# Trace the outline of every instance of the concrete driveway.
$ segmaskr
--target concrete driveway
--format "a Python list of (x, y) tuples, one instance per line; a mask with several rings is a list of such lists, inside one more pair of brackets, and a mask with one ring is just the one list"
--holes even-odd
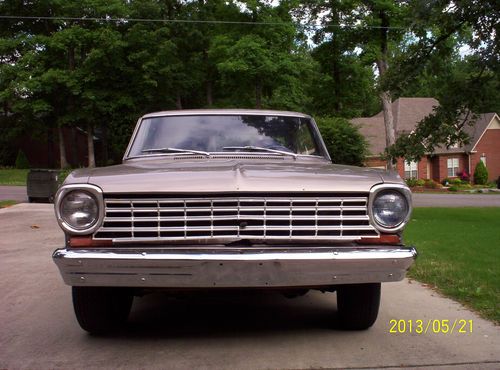
[[(383, 285), (381, 309), (378, 320), (370, 330), (361, 332), (346, 332), (335, 329), (336, 311), (335, 294), (312, 292), (300, 298), (290, 300), (274, 293), (240, 293), (182, 298), (171, 298), (158, 294), (135, 299), (128, 327), (124, 332), (111, 337), (95, 337), (88, 335), (79, 328), (73, 314), (69, 287), (64, 285), (50, 257), (53, 250), (63, 245), (63, 235), (54, 221), (52, 204), (21, 204), (0, 211), (0, 268), (2, 280), (0, 287), (0, 368), (79, 368), (260, 369), (353, 368), (397, 368), (401, 366), (470, 369), (500, 369), (500, 329), (454, 302), (444, 298), (415, 282), (406, 281)], [(472, 320), (473, 332), (442, 334), (390, 333), (392, 319), (403, 320)]]

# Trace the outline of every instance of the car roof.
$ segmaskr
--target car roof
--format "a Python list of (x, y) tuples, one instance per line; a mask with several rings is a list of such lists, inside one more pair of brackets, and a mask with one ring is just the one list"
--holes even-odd
[(175, 110), (155, 112), (146, 114), (141, 118), (147, 118), (165, 116), (193, 115), (257, 115), (280, 116), (298, 117), (307, 118), (311, 118), (310, 116), (302, 113), (289, 111), (268, 110), (246, 109), (194, 109), (190, 110)]

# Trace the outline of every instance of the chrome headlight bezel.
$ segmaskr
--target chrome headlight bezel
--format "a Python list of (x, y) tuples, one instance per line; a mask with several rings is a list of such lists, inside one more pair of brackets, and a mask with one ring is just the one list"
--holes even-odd
[[(65, 185), (60, 188), (56, 194), (54, 204), (56, 217), (59, 225), (66, 233), (74, 235), (88, 235), (94, 233), (102, 224), (104, 217), (104, 204), (102, 190), (97, 186), (86, 184), (72, 184), (70, 185)], [(74, 191), (79, 191), (90, 193), (89, 194), (94, 197), (97, 203), (98, 213), (97, 220), (87, 228), (82, 229), (76, 228), (71, 225), (62, 217), (61, 210), (62, 203), (67, 195)]]
[[(400, 184), (381, 184), (373, 187), (370, 191), (368, 210), (370, 221), (371, 224), (380, 231), (386, 233), (397, 233), (403, 229), (406, 225), (411, 217), (412, 209), (412, 197), (410, 189), (406, 185)], [(402, 221), (393, 227), (388, 227), (377, 222), (373, 210), (374, 202), (378, 195), (385, 191), (392, 191), (400, 193), (406, 201), (408, 209), (406, 216), (402, 220)]]

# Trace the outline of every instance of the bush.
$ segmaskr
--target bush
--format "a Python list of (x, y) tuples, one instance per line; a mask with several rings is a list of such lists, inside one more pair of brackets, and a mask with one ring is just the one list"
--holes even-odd
[(449, 182), (451, 185), (455, 185), (458, 186), (462, 185), (462, 181), (458, 178), (454, 178), (454, 179), (449, 180)]
[(479, 161), (477, 165), (476, 166), (474, 173), (474, 183), (480, 185), (486, 185), (488, 181), (488, 172), (486, 167), (482, 161)]
[(459, 190), (458, 186), (454, 185), (452, 186), (451, 186), (447, 189), (452, 192), (457, 192)]
[(431, 179), (427, 179), (426, 181), (425, 179), (425, 187), (433, 189), (437, 189), (442, 187), (442, 185), (440, 183), (436, 182), (435, 181)]
[(15, 168), (18, 169), (29, 169), (30, 167), (29, 161), (23, 151), (20, 150), (18, 153), (15, 163)]
[(421, 187), (425, 186), (425, 180), (423, 179), (418, 179), (416, 182), (416, 186), (420, 186)]
[(461, 179), (463, 183), (469, 183), (470, 179), (470, 176), (467, 170), (463, 170), (460, 174), (459, 172), (460, 179)]
[(350, 165), (362, 166), (368, 151), (368, 145), (366, 140), (357, 127), (353, 125), (347, 120), (343, 118), (327, 117), (321, 117), (317, 119), (318, 126), (320, 130), (328, 151), (334, 163)]
[(414, 178), (409, 178), (405, 179), (406, 184), (411, 188), (412, 188), (416, 186), (417, 186), (417, 184), (418, 180)]

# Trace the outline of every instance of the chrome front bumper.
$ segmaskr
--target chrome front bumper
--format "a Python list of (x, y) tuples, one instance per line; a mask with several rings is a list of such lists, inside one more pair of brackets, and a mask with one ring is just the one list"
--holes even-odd
[(57, 265), (66, 284), (73, 286), (111, 286), (176, 288), (253, 287), (317, 287), (341, 284), (397, 281), (402, 280), (417, 255), (415, 248), (404, 248), (390, 249), (382, 246), (366, 248), (333, 248), (314, 250), (240, 250), (236, 251), (220, 250), (212, 250), (146, 249), (116, 248), (104, 250), (58, 249), (53, 254), (53, 260)]

